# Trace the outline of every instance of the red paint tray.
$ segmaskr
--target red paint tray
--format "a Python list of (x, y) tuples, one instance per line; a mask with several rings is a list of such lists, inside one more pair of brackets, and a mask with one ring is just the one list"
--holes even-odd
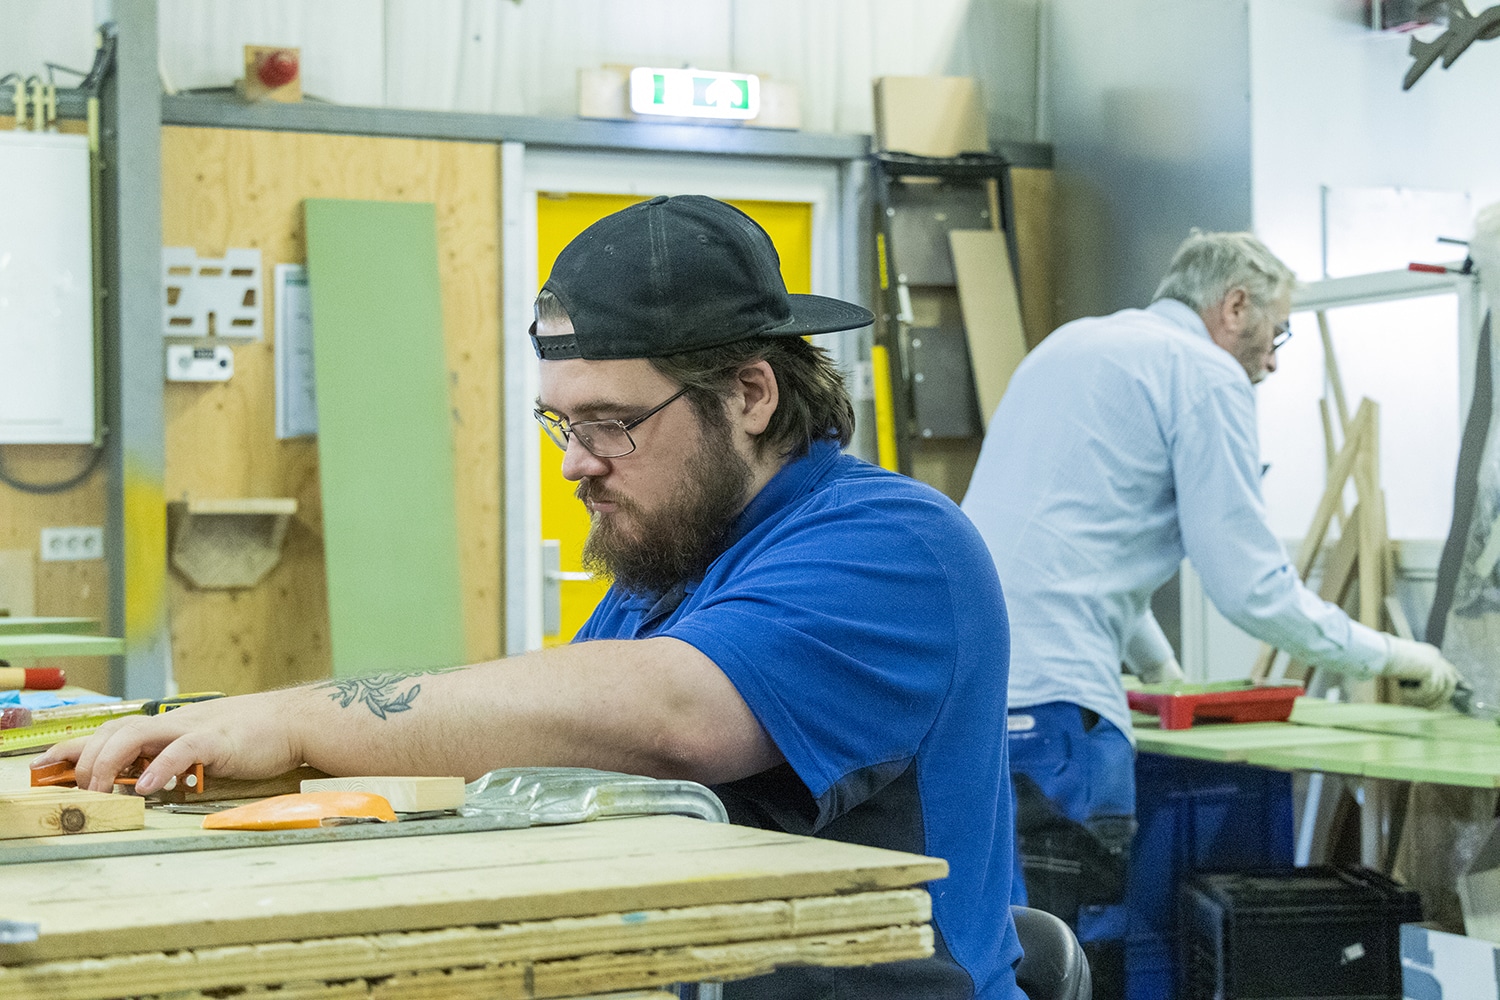
[(1159, 715), (1162, 730), (1188, 729), (1195, 722), (1229, 722), (1286, 721), (1289, 717), (1296, 698), (1304, 693), (1303, 686), (1292, 682), (1259, 685), (1247, 680), (1196, 684), (1186, 683), (1151, 685), (1126, 691), (1128, 704), (1133, 710)]

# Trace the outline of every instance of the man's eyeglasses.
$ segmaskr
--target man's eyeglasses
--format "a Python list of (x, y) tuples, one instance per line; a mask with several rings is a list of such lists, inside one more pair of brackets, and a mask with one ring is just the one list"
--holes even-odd
[(596, 457), (609, 459), (623, 457), (632, 453), (637, 446), (628, 432), (688, 392), (686, 386), (670, 397), (641, 415), (627, 422), (617, 419), (590, 420), (573, 422), (548, 411), (535, 408), (534, 415), (552, 441), (566, 452), (570, 437), (576, 436), (585, 449)]
[(1275, 351), (1285, 344), (1292, 337), (1292, 332), (1289, 320), (1278, 325), (1273, 328), (1272, 350)]

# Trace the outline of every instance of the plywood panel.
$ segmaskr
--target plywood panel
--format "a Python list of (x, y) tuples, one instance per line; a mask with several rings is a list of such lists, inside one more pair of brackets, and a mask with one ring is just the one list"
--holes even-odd
[(166, 492), (169, 499), (292, 496), (299, 503), (281, 563), (258, 587), (242, 591), (195, 591), (173, 576), (170, 599), (174, 669), (181, 689), (244, 692), (329, 676), (330, 663), (315, 439), (276, 440), (274, 430), (274, 307), (270, 299), (274, 264), (305, 262), (301, 201), (313, 197), (433, 202), (436, 206), (446, 355), (452, 411), (466, 654), (470, 661), (495, 657), (500, 651), (500, 367), (497, 149), (491, 145), (237, 130), (168, 127), (163, 130), (163, 241), (168, 245), (194, 246), (201, 255), (220, 255), (228, 247), (256, 247), (262, 250), (265, 340), (235, 347), (235, 377), (224, 384), (171, 383), (166, 386)]
[(921, 929), (930, 919), (930, 900), (925, 890), (911, 889), (843, 896), (727, 904), (494, 925), (212, 948), (166, 954), (159, 951), (97, 959), (64, 960), (0, 969), (0, 991), (9, 988), (20, 996), (44, 996), (52, 1000), (95, 1000), (99, 997), (264, 984), (268, 986), (356, 976), (370, 978), (439, 969), (564, 961), (593, 953), (639, 952), (691, 945), (697, 948), (872, 929), (895, 925)]
[[(0, 484), (0, 550), (24, 550), (36, 555), (42, 527), (99, 526), (105, 523), (106, 499), (104, 475), (98, 470), (77, 487), (57, 494), (31, 494)], [(108, 612), (108, 575), (103, 560), (35, 563), (35, 610), (36, 614), (104, 618)], [(69, 479), (88, 466), (93, 450), (88, 445), (0, 445), (6, 469), (12, 477), (32, 483), (54, 483)], [(109, 682), (108, 660), (100, 656), (74, 659), (37, 661), (39, 666), (65, 667), (70, 681), (95, 690), (106, 690)], [(62, 132), (85, 132), (82, 122), (62, 121)], [(0, 129), (11, 129), (14, 119), (0, 115)]]
[(1016, 168), (1011, 170), (1011, 184), (1015, 215), (1015, 227), (1019, 261), (1021, 308), (1028, 344), (1033, 347), (1052, 331), (1055, 323), (1053, 193), (1053, 173), (1052, 169)]
[(0, 946), (0, 962), (8, 964), (76, 957), (529, 920), (904, 888), (947, 876), (946, 862), (918, 855), (672, 816), (659, 816), (517, 830), (24, 864), (5, 869), (7, 918), (41, 924), (47, 931), (35, 942)]

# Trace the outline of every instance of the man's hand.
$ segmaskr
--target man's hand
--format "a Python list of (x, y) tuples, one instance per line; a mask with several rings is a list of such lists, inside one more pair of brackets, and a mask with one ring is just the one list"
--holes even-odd
[(293, 731), (278, 692), (221, 699), (183, 706), (156, 717), (130, 716), (110, 720), (91, 735), (54, 746), (31, 763), (34, 768), (66, 760), (75, 762), (78, 787), (109, 792), (117, 776), (141, 755), (155, 758), (136, 783), (136, 791), (144, 796), (159, 790), (175, 775), (190, 769), (194, 763), (202, 763), (208, 775), (227, 777), (270, 777), (293, 769), (303, 763), (300, 747), (293, 746)]
[(1452, 696), (1459, 678), (1457, 668), (1445, 659), (1435, 646), (1387, 635), (1391, 655), (1381, 674), (1401, 680), (1417, 682), (1416, 686), (1398, 685), (1398, 691), (1402, 701), (1410, 704), (1431, 708), (1446, 704)]
[(1137, 667), (1135, 671), (1138, 677), (1146, 684), (1159, 684), (1180, 682), (1185, 680), (1185, 675), (1175, 657), (1169, 655), (1166, 659), (1153, 665)]

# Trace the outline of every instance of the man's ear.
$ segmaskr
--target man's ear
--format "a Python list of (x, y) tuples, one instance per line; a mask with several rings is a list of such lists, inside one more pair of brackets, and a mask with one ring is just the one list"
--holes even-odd
[(767, 360), (759, 360), (741, 368), (736, 376), (738, 390), (731, 404), (735, 408), (732, 417), (736, 418), (745, 432), (753, 436), (764, 433), (779, 403), (779, 388), (774, 371)]
[(1226, 324), (1232, 326), (1236, 332), (1243, 330), (1248, 323), (1252, 304), (1248, 290), (1238, 286), (1230, 289), (1226, 294), (1221, 304)]
[(1241, 335), (1248, 325), (1251, 303), (1248, 291), (1244, 287), (1237, 286), (1230, 289), (1218, 303), (1205, 308), (1200, 313), (1212, 340), (1219, 346), (1233, 353)]

